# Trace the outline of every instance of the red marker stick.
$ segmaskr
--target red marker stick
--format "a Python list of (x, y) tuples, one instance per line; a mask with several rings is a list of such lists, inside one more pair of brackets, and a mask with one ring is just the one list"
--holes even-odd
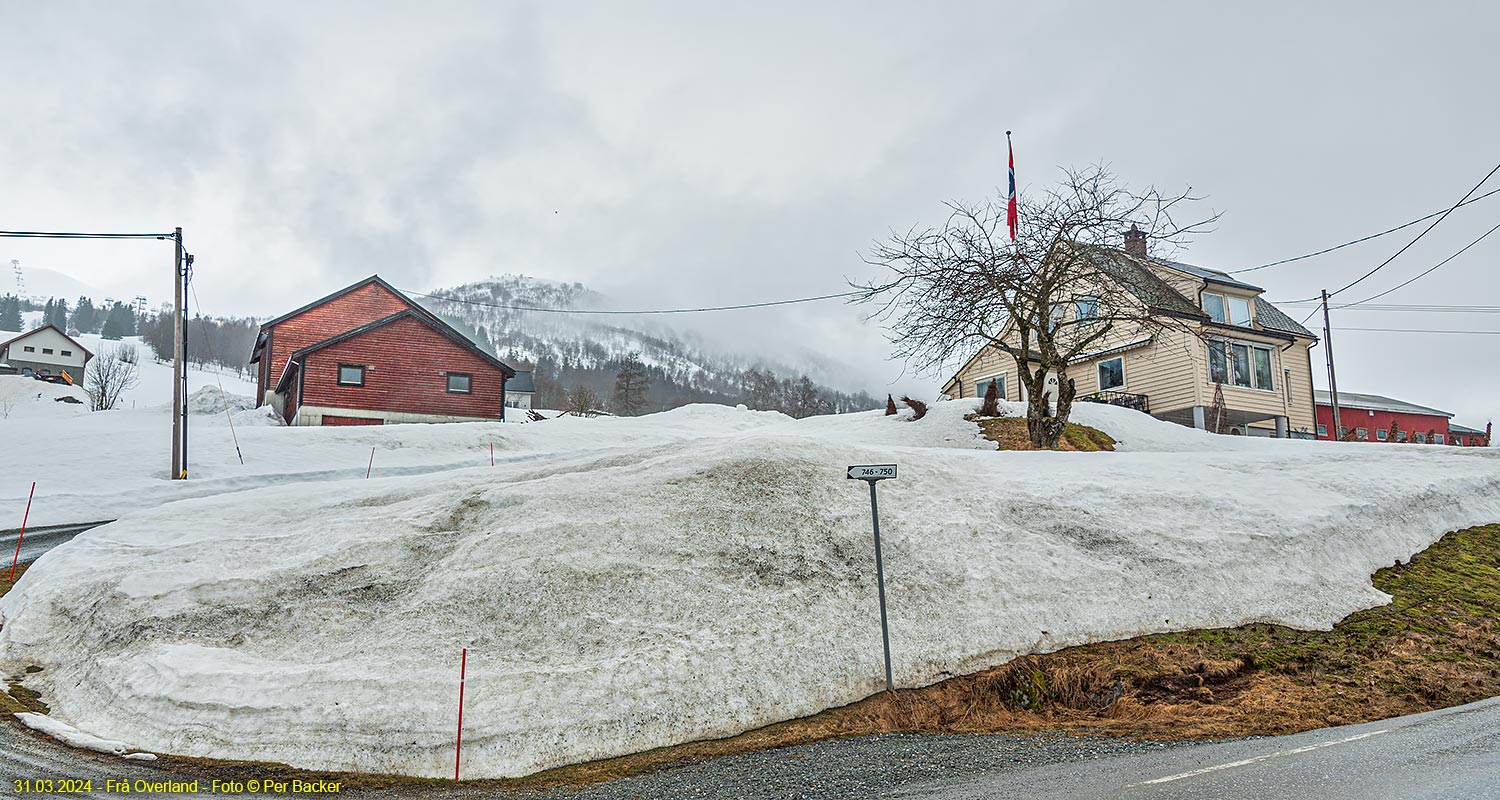
[(490, 444), (490, 454), (491, 466), (495, 466), (494, 457), (493, 440)]
[(370, 477), (373, 464), (373, 457), (374, 457), (376, 448), (372, 445), (372, 450), (367, 468), (367, 479)]
[(466, 648), (463, 648), (461, 656), (461, 664), (460, 685), (458, 709), (458, 720), (455, 759), (455, 781), (459, 780), (459, 771), (461, 752), (461, 745), (464, 689), (466, 668)]
[(23, 521), (19, 532), (16, 550), (13, 559), (13, 563), (8, 580), (13, 582), (16, 568), (27, 522), (29, 518), (29, 510), (34, 494), (36, 483), (33, 482), (28, 496), (28, 500), (25, 511), (23, 515)]

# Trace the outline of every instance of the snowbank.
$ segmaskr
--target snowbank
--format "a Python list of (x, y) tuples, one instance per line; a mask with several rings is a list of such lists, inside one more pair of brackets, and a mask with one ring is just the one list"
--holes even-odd
[(30, 712), (21, 712), (14, 715), (27, 727), (53, 737), (72, 747), (116, 755), (125, 755), (130, 748), (124, 742), (104, 739), (82, 731), (46, 715)]
[(1389, 601), (1368, 582), (1373, 570), (1420, 551), (1447, 531), (1500, 520), (1500, 452), (1441, 447), (1406, 447), (1215, 437), (1108, 406), (1079, 407), (1078, 417), (1121, 440), (1121, 453), (998, 453), (962, 419), (973, 403), (937, 403), (921, 422), (877, 412), (802, 420), (715, 407), (692, 407), (639, 419), (550, 420), (532, 425), (401, 426), (402, 430), (262, 429), (350, 449), (377, 447), (377, 463), (403, 449), (498, 445), (497, 465), (377, 479), (290, 484), (169, 503), (86, 533), (38, 560), (0, 605), (0, 675), (41, 666), (24, 684), (42, 693), (57, 719), (162, 752), (286, 762), (298, 766), (443, 776), (452, 770), (459, 648), (469, 650), (463, 773), (470, 777), (510, 775), (744, 730), (854, 701), (884, 687), (866, 489), (843, 476), (847, 464), (899, 462), (902, 476), (880, 486), (895, 682), (914, 687), (1042, 650), (1151, 632), (1263, 621), (1323, 629), (1351, 612)]
[(90, 400), (82, 387), (50, 383), (19, 375), (0, 375), (0, 426), (21, 420), (76, 417), (88, 413)]

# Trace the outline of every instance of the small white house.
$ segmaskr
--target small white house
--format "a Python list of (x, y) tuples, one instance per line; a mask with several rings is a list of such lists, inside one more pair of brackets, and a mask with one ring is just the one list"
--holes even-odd
[(48, 324), (17, 336), (0, 344), (0, 363), (7, 363), (21, 372), (45, 376), (55, 376), (66, 372), (73, 383), (82, 385), (85, 365), (94, 355), (55, 326)]
[(515, 376), (505, 381), (505, 407), (527, 410), (531, 409), (534, 392), (533, 375), (532, 370), (518, 370)]

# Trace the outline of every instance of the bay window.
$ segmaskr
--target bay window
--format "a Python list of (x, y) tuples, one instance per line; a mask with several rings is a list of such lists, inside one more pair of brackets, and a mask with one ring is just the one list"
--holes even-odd
[(1271, 347), (1246, 343), (1221, 341), (1209, 341), (1208, 348), (1209, 372), (1210, 382), (1268, 391), (1275, 390)]

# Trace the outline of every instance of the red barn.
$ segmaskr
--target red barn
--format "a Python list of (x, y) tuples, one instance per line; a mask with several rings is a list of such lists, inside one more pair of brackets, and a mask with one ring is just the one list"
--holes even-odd
[(249, 362), (257, 367), (258, 405), (271, 404), (290, 425), (347, 425), (504, 419), (505, 383), (515, 371), (380, 278), (375, 275), (261, 325)]
[[(1451, 413), (1382, 396), (1341, 392), (1339, 393), (1340, 423), (1344, 433), (1354, 431), (1354, 441), (1389, 442), (1392, 422), (1398, 426), (1395, 441), (1440, 444), (1448, 443)], [(1315, 390), (1318, 439), (1334, 439), (1330, 393), (1323, 390)]]

